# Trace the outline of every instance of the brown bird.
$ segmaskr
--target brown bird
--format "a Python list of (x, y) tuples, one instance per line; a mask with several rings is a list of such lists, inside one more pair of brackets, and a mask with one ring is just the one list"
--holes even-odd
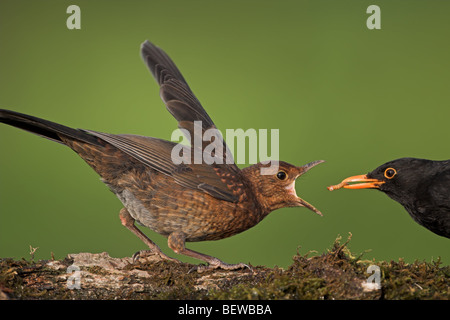
[[(270, 165), (259, 163), (240, 170), (234, 162), (221, 136), (216, 136), (214, 141), (225, 148), (221, 152), (219, 147), (210, 154), (216, 158), (225, 160), (212, 163), (173, 163), (172, 152), (179, 144), (155, 138), (126, 134), (109, 134), (89, 130), (75, 129), (42, 119), (8, 110), (0, 110), (0, 122), (20, 128), (70, 147), (100, 175), (103, 181), (125, 206), (120, 212), (121, 223), (140, 238), (150, 249), (151, 253), (173, 261), (135, 225), (135, 221), (168, 238), (168, 245), (174, 252), (208, 262), (208, 266), (201, 266), (198, 270), (217, 268), (234, 269), (245, 267), (243, 263), (227, 264), (216, 258), (185, 248), (185, 242), (223, 239), (253, 227), (272, 211), (284, 207), (306, 207), (321, 215), (317, 209), (296, 195), (294, 180), (322, 161), (315, 161), (299, 167), (283, 162), (277, 162), (278, 170), (262, 175), (260, 170)], [(160, 86), (160, 95), (168, 110), (178, 122), (178, 126), (188, 136), (193, 137), (215, 127), (213, 122), (192, 92), (179, 70), (165, 52), (146, 40), (141, 47), (142, 57)], [(181, 146), (183, 157), (194, 155), (196, 150), (204, 151), (206, 142), (198, 147)]]

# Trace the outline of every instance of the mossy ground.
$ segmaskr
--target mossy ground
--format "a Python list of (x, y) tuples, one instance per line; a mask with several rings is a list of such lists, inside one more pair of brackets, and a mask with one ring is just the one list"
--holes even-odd
[[(70, 275), (65, 271), (74, 261), (69, 258), (59, 261), (44, 260), (36, 262), (23, 259), (18, 261), (7, 258), (0, 259), (0, 298), (11, 299), (185, 299), (189, 300), (228, 299), (246, 300), (251, 299), (363, 299), (367, 300), (380, 299), (450, 299), (450, 266), (441, 266), (440, 261), (406, 263), (401, 259), (395, 262), (362, 260), (362, 255), (357, 256), (351, 253), (347, 246), (350, 237), (345, 243), (341, 244), (341, 238), (337, 239), (328, 251), (320, 255), (303, 254), (297, 253), (293, 258), (293, 263), (286, 269), (258, 266), (248, 269), (233, 271), (214, 270), (202, 273), (192, 272), (192, 264), (157, 261), (130, 263), (116, 270), (94, 265), (80, 266), (82, 280), (80, 289), (67, 289), (67, 280)], [(381, 289), (366, 290), (364, 285), (371, 274), (366, 271), (371, 264), (379, 267)]]

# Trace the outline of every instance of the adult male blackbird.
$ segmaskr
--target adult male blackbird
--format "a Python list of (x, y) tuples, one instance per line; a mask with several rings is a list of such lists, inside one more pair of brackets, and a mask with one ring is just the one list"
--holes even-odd
[(450, 238), (450, 160), (442, 161), (435, 161), (423, 159), (411, 158), (401, 158), (386, 163), (380, 166), (371, 172), (365, 175), (357, 175), (344, 179), (340, 184), (328, 187), (330, 191), (341, 188), (354, 189), (374, 188), (386, 193), (389, 197), (403, 205), (406, 210), (416, 222), (433, 232), (444, 237)]
[[(172, 158), (174, 147), (186, 159), (198, 155), (198, 151), (206, 151), (208, 144), (201, 139), (207, 129), (215, 129), (215, 125), (192, 92), (178, 69), (165, 52), (146, 40), (141, 47), (142, 57), (160, 86), (160, 95), (168, 110), (178, 122), (178, 126), (189, 138), (200, 139), (200, 145), (182, 146), (175, 143), (155, 138), (126, 134), (109, 134), (89, 130), (75, 129), (28, 115), (6, 110), (0, 110), (0, 122), (23, 129), (70, 147), (100, 175), (103, 181), (125, 206), (120, 212), (121, 222), (150, 248), (153, 254), (172, 260), (135, 225), (135, 221), (168, 238), (168, 246), (175, 252), (208, 262), (208, 267), (201, 266), (199, 270), (214, 268), (232, 269), (243, 268), (244, 264), (227, 264), (218, 259), (186, 248), (185, 241), (217, 240), (231, 236), (253, 227), (272, 211), (284, 207), (306, 207), (321, 215), (317, 209), (296, 195), (294, 180), (322, 161), (315, 161), (299, 167), (281, 161), (271, 165), (259, 163), (240, 170), (235, 164), (221, 135), (214, 135), (215, 145), (224, 148), (213, 148), (211, 155), (216, 161), (207, 164), (205, 160), (175, 163)], [(270, 170), (262, 175), (262, 169)]]

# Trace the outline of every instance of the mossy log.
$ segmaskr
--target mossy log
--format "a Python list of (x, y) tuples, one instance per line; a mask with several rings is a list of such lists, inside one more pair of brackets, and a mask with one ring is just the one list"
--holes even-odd
[(293, 262), (287, 269), (258, 266), (235, 271), (214, 270), (201, 273), (192, 270), (193, 265), (161, 260), (153, 256), (133, 263), (131, 258), (112, 258), (106, 252), (97, 254), (89, 253), (72, 254), (61, 260), (47, 260), (33, 261), (4, 258), (0, 259), (0, 299), (173, 299), (194, 300), (227, 299), (251, 300), (256, 299), (360, 299), (364, 300), (383, 299), (450, 299), (450, 266), (441, 266), (440, 261), (406, 263), (401, 259), (395, 262), (361, 260), (362, 255), (354, 256), (347, 247), (349, 239), (342, 245), (339, 237), (329, 250), (321, 255), (297, 254), (293, 256)]

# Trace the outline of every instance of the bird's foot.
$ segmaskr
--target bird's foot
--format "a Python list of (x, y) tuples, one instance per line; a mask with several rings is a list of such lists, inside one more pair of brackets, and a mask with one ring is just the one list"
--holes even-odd
[(135, 263), (142, 259), (146, 261), (147, 262), (149, 261), (166, 260), (179, 263), (180, 261), (176, 259), (170, 257), (166, 255), (162, 252), (157, 252), (150, 250), (141, 250), (137, 252), (132, 256), (133, 263)]
[(233, 264), (228, 264), (218, 259), (216, 259), (208, 265), (198, 265), (192, 268), (189, 272), (198, 271), (196, 272), (200, 273), (211, 270), (219, 269), (228, 270), (232, 270), (243, 269), (248, 268), (252, 272), (252, 268), (248, 265), (243, 263)]

